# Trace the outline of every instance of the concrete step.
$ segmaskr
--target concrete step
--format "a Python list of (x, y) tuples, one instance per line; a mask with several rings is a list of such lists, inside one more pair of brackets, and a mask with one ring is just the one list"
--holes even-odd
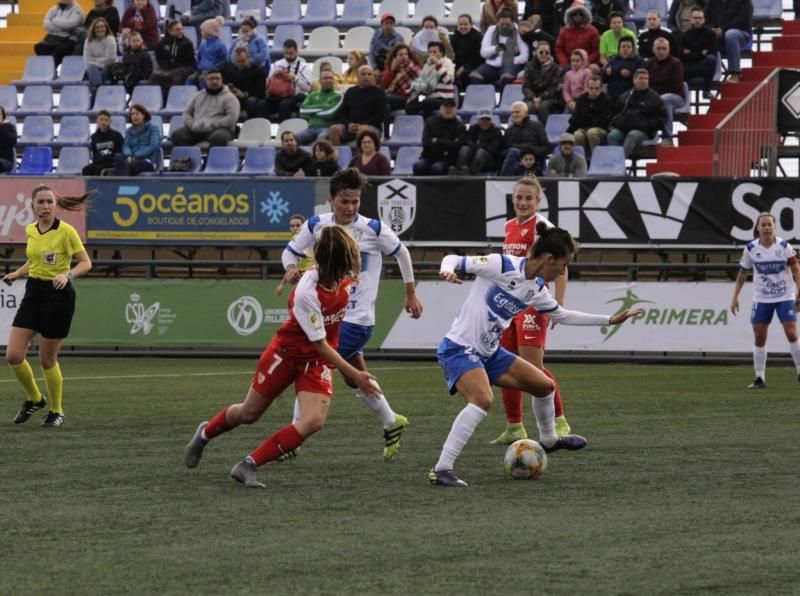
[(682, 145), (675, 147), (667, 147), (659, 146), (656, 152), (656, 156), (659, 163), (680, 162), (699, 161), (697, 162), (710, 161), (713, 157), (713, 146), (709, 145)]

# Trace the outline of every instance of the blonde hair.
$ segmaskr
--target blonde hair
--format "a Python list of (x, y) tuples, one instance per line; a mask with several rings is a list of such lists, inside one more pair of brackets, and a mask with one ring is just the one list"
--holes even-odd
[(777, 220), (773, 214), (768, 212), (760, 212), (755, 222), (754, 229), (753, 234), (754, 232), (754, 238), (759, 238), (759, 233), (758, 229), (760, 221), (763, 217), (770, 217), (773, 221), (773, 225), (777, 224)]
[(529, 175), (519, 179), (515, 182), (514, 187), (516, 190), (516, 187), (521, 185), (531, 187), (536, 192), (537, 196), (541, 196), (542, 190), (541, 184), (535, 176)]
[(90, 202), (91, 193), (86, 193), (81, 196), (62, 196), (51, 187), (48, 185), (40, 185), (35, 187), (31, 195), (32, 200), (34, 202), (39, 193), (50, 191), (54, 196), (54, 198), (58, 206), (69, 211), (75, 211), (79, 210), (85, 206), (88, 206)]
[(314, 247), (314, 257), (318, 269), (319, 283), (325, 287), (335, 290), (344, 279), (349, 279), (357, 283), (361, 266), (360, 252), (357, 242), (343, 227), (336, 225), (324, 227)]

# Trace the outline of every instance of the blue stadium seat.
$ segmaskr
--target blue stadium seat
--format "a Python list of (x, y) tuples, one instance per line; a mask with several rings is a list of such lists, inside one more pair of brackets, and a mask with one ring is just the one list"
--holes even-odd
[(161, 111), (163, 104), (163, 94), (160, 86), (152, 85), (137, 85), (131, 94), (129, 105), (140, 104), (144, 105), (151, 113), (156, 113)]
[(196, 146), (177, 146), (172, 148), (170, 156), (170, 160), (179, 157), (186, 157), (191, 159), (192, 166), (189, 172), (163, 172), (163, 175), (174, 176), (185, 176), (195, 174), (200, 171), (202, 164), (202, 158), (201, 149)]
[(238, 171), (240, 163), (238, 148), (231, 146), (214, 146), (209, 149), (206, 166), (201, 175), (224, 175), (233, 174)]
[(196, 52), (199, 46), (197, 29), (190, 26), (188, 26), (183, 29), (185, 37), (191, 41)]
[(90, 155), (89, 148), (85, 146), (69, 146), (62, 148), (59, 152), (57, 168), (55, 173), (58, 175), (72, 175), (81, 174), (83, 167), (89, 164), (90, 160)]
[(524, 99), (522, 89), (522, 85), (511, 84), (504, 87), (501, 96), (500, 101), (495, 111), (495, 113), (502, 117), (506, 117), (510, 115), (511, 109), (511, 105), (516, 101), (523, 101)]
[(124, 115), (112, 115), (111, 120), (111, 128), (116, 131), (121, 133), (124, 137), (128, 124)]
[(424, 125), (424, 120), (422, 116), (416, 115), (399, 115), (395, 118), (390, 139), (384, 142), (384, 145), (391, 148), (397, 148), (405, 146), (422, 144), (422, 136)]
[(167, 0), (165, 14), (167, 19), (173, 20), (181, 16), (183, 13), (190, 12), (191, 6), (191, 0)]
[(97, 90), (92, 111), (95, 113), (101, 109), (105, 109), (114, 114), (121, 114), (126, 112), (126, 91), (124, 87), (120, 85), (101, 85)]
[(399, 175), (408, 176), (413, 175), (413, 164), (421, 158), (422, 148), (421, 146), (404, 146), (399, 149), (395, 160), (395, 164), (392, 173), (395, 175)]
[(307, 3), (306, 12), (305, 16), (302, 21), (302, 25), (313, 27), (328, 25), (332, 25), (336, 19), (336, 0), (314, 0)]
[(302, 50), (305, 46), (304, 30), (302, 25), (286, 24), (281, 24), (275, 28), (270, 51), (271, 55), (278, 55), (282, 56), (283, 52), (282, 48), (284, 42), (288, 39), (292, 39), (297, 43), (298, 49)]
[(55, 113), (61, 116), (87, 114), (90, 112), (90, 91), (88, 86), (78, 85), (68, 85), (61, 89), (59, 104), (55, 109)]
[(169, 126), (169, 135), (163, 139), (161, 144), (162, 148), (168, 149), (173, 146), (171, 139), (171, 135), (174, 131), (183, 126), (183, 121), (182, 114), (176, 114), (171, 116)]
[(24, 120), (22, 134), (18, 142), (18, 146), (50, 144), (53, 139), (53, 119), (49, 116), (30, 116)]
[(391, 164), (391, 151), (389, 147), (384, 144), (382, 144), (379, 150), (379, 153), (383, 154), (389, 161)]
[(18, 107), (17, 87), (11, 85), (0, 86), (0, 105), (5, 109), (7, 114), (14, 114)]
[(299, 22), (301, 17), (301, 11), (300, 0), (273, 0), (271, 7), (271, 11), (267, 21), (269, 25), (273, 26), (281, 24), (293, 24)]
[(220, 27), (220, 33), (219, 38), (226, 48), (230, 48), (232, 44), (233, 39), (233, 35), (231, 26), (227, 24)]
[(261, 146), (257, 147), (250, 147), (246, 150), (243, 162), (243, 166), (240, 173), (244, 175), (259, 176), (271, 176), (275, 174), (275, 159), (276, 151), (274, 147), (268, 146)]
[(337, 162), (339, 167), (342, 169), (344, 169), (348, 167), (351, 160), (352, 160), (353, 154), (351, 147), (348, 145), (343, 145), (341, 146), (337, 146), (336, 149), (339, 154), (339, 157)]
[(463, 103), (457, 114), (461, 116), (470, 116), (478, 111), (482, 109), (488, 109), (494, 111), (496, 102), (495, 97), (496, 89), (494, 85), (490, 84), (469, 84), (466, 89)]
[(59, 130), (56, 140), (52, 144), (55, 146), (80, 145), (88, 145), (90, 132), (88, 116), (76, 115), (74, 116), (66, 116), (61, 119)]
[(558, 143), (558, 139), (568, 128), (571, 115), (569, 114), (552, 114), (548, 116), (545, 128), (549, 142), (554, 145)]
[(71, 56), (65, 56), (60, 66), (60, 71), (57, 78), (49, 84), (53, 87), (62, 87), (66, 85), (88, 85), (88, 81), (84, 81), (84, 77), (86, 68), (83, 56), (69, 55)]
[(235, 21), (240, 22), (248, 16), (254, 16), (259, 23), (264, 21), (266, 17), (266, 9), (265, 0), (238, 0), (236, 7)]
[[(753, 0), (753, 21), (757, 24), (781, 19), (783, 9), (781, 0)], [(800, 15), (795, 14), (795, 19), (800, 18)]]
[(192, 85), (178, 85), (170, 88), (166, 104), (163, 110), (159, 110), (160, 114), (166, 117), (182, 114), (194, 95), (196, 95), (198, 91), (196, 87)]
[(626, 162), (623, 148), (619, 146), (599, 146), (594, 149), (589, 167), (587, 173), (588, 176), (624, 176), (626, 173)]
[(374, 18), (363, 23), (374, 28), (380, 26), (380, 16), (388, 12), (394, 14), (397, 24), (405, 23), (409, 17), (409, 0), (381, 0)]
[(372, 0), (344, 0), (342, 16), (337, 20), (336, 25), (340, 27), (352, 27), (362, 25), (367, 21), (373, 17), (373, 5)]
[(49, 174), (53, 167), (53, 158), (51, 146), (31, 146), (24, 149), (23, 155), (20, 166), (14, 173), (18, 175), (40, 175)]
[(661, 16), (662, 26), (666, 26), (666, 24), (668, 13), (668, 4), (667, 0), (636, 0), (634, 3), (634, 14), (627, 17), (640, 27), (646, 22), (646, 15), (651, 10), (657, 10)]
[(50, 84), (54, 78), (55, 74), (55, 64), (52, 56), (31, 56), (27, 58), (22, 80), (12, 81), (12, 84), (18, 87), (22, 87), (28, 85), (39, 85)]
[(48, 114), (52, 111), (53, 105), (53, 96), (51, 87), (47, 86), (38, 85), (25, 87), (21, 104), (15, 113), (19, 117), (40, 114)]

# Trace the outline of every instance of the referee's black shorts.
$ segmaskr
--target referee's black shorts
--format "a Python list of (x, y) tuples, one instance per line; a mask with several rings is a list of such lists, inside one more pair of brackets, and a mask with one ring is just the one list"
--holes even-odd
[(66, 287), (60, 290), (55, 289), (52, 284), (52, 280), (41, 280), (33, 278), (28, 278), (24, 296), (13, 322), (14, 327), (36, 330), (43, 337), (49, 339), (62, 339), (68, 336), (75, 308), (75, 291), (72, 283), (68, 283)]

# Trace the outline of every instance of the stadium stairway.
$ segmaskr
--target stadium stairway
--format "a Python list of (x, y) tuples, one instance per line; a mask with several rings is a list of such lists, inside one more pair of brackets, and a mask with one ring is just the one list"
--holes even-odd
[(701, 115), (693, 114), (688, 117), (687, 130), (678, 132), (679, 145), (675, 147), (658, 146), (656, 150), (656, 161), (646, 165), (647, 176), (662, 173), (673, 173), (686, 176), (711, 176), (713, 163), (713, 142), (714, 128), (726, 116), (776, 68), (785, 67), (800, 67), (800, 21), (784, 21), (782, 28), (782, 35), (772, 40), (772, 51), (760, 51), (752, 53), (752, 67), (744, 69), (739, 83), (722, 83), (719, 96), (711, 101), (708, 113)]
[[(4, 56), (0, 64), (0, 85), (6, 85), (15, 80), (21, 79), (26, 59), (34, 54), (33, 45), (45, 37), (45, 31), (42, 25), (45, 15), (50, 8), (55, 5), (56, 0), (19, 0), (19, 12), (9, 14), (7, 18), (7, 28), (0, 29), (0, 56)], [(93, 0), (77, 0), (86, 14), (94, 5)]]

